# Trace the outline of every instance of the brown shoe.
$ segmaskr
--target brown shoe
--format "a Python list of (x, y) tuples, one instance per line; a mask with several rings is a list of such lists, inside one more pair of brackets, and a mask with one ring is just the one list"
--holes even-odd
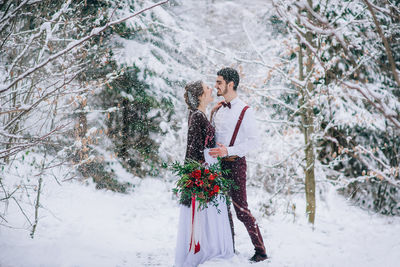
[(268, 259), (268, 258), (267, 254), (263, 254), (259, 252), (256, 251), (254, 255), (249, 260), (252, 262), (258, 262), (263, 261), (267, 259)]

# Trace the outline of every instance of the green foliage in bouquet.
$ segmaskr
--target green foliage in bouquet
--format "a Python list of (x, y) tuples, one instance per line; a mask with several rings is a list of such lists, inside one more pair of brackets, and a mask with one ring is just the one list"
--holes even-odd
[(229, 172), (221, 169), (220, 161), (209, 166), (205, 166), (195, 161), (186, 161), (183, 165), (178, 162), (172, 164), (172, 171), (181, 178), (176, 182), (176, 187), (172, 189), (174, 193), (180, 195), (180, 203), (187, 206), (190, 206), (193, 195), (199, 203), (201, 209), (207, 208), (210, 203), (218, 208), (218, 203), (217, 201), (218, 197), (223, 197), (229, 206), (230, 202), (228, 194), (231, 188), (235, 189), (234, 181), (223, 177)]

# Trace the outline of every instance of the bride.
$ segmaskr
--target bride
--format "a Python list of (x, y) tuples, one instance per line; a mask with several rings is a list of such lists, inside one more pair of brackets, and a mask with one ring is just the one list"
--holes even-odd
[[(181, 203), (178, 231), (175, 260), (175, 267), (187, 267), (196, 266), (208, 260), (217, 258), (222, 259), (231, 258), (234, 254), (232, 236), (225, 199), (218, 197), (218, 205), (219, 213), (215, 206), (211, 205), (207, 208), (200, 211), (196, 210), (197, 214), (197, 221), (196, 233), (198, 233), (198, 242), (192, 246), (192, 233), (193, 235), (191, 200), (180, 198), (180, 205)], [(217, 161), (208, 155), (209, 148), (215, 147), (215, 138), (214, 140), (215, 129), (208, 120), (205, 114), (207, 105), (213, 101), (212, 93), (212, 89), (206, 85), (201, 81), (196, 81), (186, 85), (184, 94), (186, 103), (190, 111), (188, 122), (188, 128), (187, 147), (185, 160), (194, 160), (204, 164), (212, 164)]]

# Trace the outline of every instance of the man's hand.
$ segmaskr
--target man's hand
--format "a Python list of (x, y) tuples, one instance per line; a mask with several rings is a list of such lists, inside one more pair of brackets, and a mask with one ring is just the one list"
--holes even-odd
[(219, 143), (217, 143), (218, 146), (219, 147), (210, 149), (209, 154), (211, 157), (215, 158), (220, 157), (224, 157), (228, 155), (228, 153), (227, 148), (223, 145)]

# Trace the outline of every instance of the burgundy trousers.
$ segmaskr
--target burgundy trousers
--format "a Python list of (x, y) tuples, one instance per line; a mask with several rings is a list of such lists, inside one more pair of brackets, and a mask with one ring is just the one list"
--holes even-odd
[[(263, 254), (266, 254), (265, 248), (261, 234), (258, 226), (248, 207), (247, 199), (246, 186), (246, 174), (247, 166), (245, 156), (233, 162), (222, 161), (222, 169), (231, 171), (225, 177), (229, 179), (232, 179), (237, 187), (237, 189), (231, 189), (230, 194), (231, 198), (237, 217), (245, 226), (251, 239), (256, 251)], [(228, 205), (228, 213), (232, 232), (232, 236), (234, 239), (234, 228), (231, 211)]]

